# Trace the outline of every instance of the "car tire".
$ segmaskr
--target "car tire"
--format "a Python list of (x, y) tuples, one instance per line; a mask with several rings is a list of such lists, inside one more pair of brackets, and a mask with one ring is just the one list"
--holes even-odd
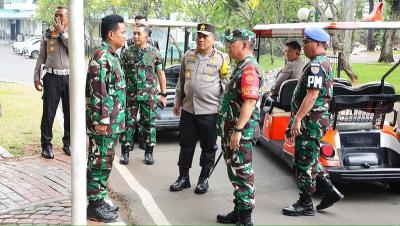
[(31, 57), (32, 58), (37, 59), (39, 55), (39, 51), (35, 51), (37, 50), (33, 51), (32, 50)]
[(390, 182), (389, 184), (391, 192), (396, 194), (400, 194), (400, 182), (398, 181), (394, 182)]

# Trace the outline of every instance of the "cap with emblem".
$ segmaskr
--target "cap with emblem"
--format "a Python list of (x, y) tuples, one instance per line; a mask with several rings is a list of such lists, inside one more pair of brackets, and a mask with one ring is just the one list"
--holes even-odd
[(197, 26), (197, 33), (201, 33), (206, 35), (215, 34), (215, 28), (212, 24), (200, 23)]
[(330, 40), (330, 36), (329, 35), (324, 29), (320, 28), (317, 28), (314, 27), (310, 28), (305, 28), (304, 33), (304, 37), (308, 39), (310, 39), (317, 42), (327, 42)]
[(255, 43), (256, 37), (255, 33), (251, 31), (244, 29), (236, 29), (229, 35), (224, 37), (227, 42), (233, 42), (237, 40), (243, 40), (253, 42)]

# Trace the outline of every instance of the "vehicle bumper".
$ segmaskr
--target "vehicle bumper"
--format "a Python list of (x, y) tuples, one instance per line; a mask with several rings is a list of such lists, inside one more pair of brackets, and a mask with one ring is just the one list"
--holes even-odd
[(366, 181), (381, 182), (400, 181), (400, 168), (382, 167), (376, 167), (372, 168), (364, 169), (360, 167), (356, 168), (352, 167), (326, 167), (325, 169), (329, 174), (332, 181), (341, 182), (349, 182)]
[(156, 129), (159, 130), (165, 129), (176, 130), (179, 128), (179, 119), (177, 120), (156, 120)]

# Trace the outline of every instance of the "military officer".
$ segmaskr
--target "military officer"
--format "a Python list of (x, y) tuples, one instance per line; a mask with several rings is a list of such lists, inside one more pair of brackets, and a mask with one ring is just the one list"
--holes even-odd
[[(139, 126), (139, 131), (142, 143), (145, 149), (144, 160), (144, 164), (151, 165), (154, 163), (153, 150), (156, 143), (156, 110), (158, 100), (165, 108), (166, 104), (166, 80), (164, 71), (162, 69), (162, 61), (160, 53), (156, 48), (148, 44), (147, 40), (149, 32), (149, 28), (145, 25), (141, 24), (137, 24), (134, 29), (134, 44), (123, 51), (121, 57), (122, 66), (126, 75), (127, 81), (127, 106), (128, 110), (127, 125), (127, 130), (124, 134), (121, 145), (121, 164), (129, 164), (129, 151), (133, 149), (134, 126), (138, 112), (140, 113)], [(158, 94), (157, 83), (160, 85), (161, 92)]]
[(173, 111), (176, 116), (180, 115), (179, 133), (180, 135), (180, 151), (178, 163), (179, 169), (179, 177), (170, 187), (170, 191), (179, 191), (185, 188), (191, 187), (189, 176), (189, 170), (192, 165), (193, 157), (197, 141), (200, 140), (200, 146), (202, 150), (200, 158), (200, 165), (202, 168), (195, 191), (196, 194), (203, 194), (207, 192), (209, 186), (208, 179), (210, 172), (215, 160), (215, 154), (218, 147), (216, 143), (217, 138), (216, 121), (220, 98), (227, 83), (229, 74), (228, 68), (229, 60), (228, 55), (219, 51), (214, 48), (215, 38), (215, 27), (210, 24), (200, 23), (197, 27), (196, 48), (190, 50), (184, 55), (181, 67), (178, 83), (176, 89), (175, 103)]
[[(34, 72), (34, 83), (36, 90), (41, 91), (43, 90), (43, 110), (41, 122), (41, 145), (42, 149), (41, 156), (50, 159), (54, 158), (51, 141), (53, 137), (52, 129), (55, 115), (61, 98), (62, 102), (62, 106), (64, 122), (63, 150), (66, 155), (70, 155), (70, 125), (69, 90), (69, 68), (68, 45), (68, 10), (64, 7), (57, 7), (54, 16), (54, 30), (47, 30), (43, 36), (40, 46), (40, 49)], [(41, 71), (41, 67), (43, 64), (47, 67), (47, 71), (43, 79), (43, 84), (40, 77)]]
[(231, 58), (236, 60), (237, 63), (220, 104), (217, 123), (219, 132), (221, 136), (221, 142), (229, 178), (234, 188), (234, 210), (227, 214), (217, 216), (217, 221), (221, 223), (236, 223), (236, 225), (253, 225), (251, 218), (252, 209), (255, 207), (254, 190), (254, 173), (252, 163), (252, 152), (253, 146), (256, 142), (259, 135), (259, 110), (256, 104), (262, 95), (262, 91), (263, 81), (261, 77), (261, 70), (253, 55), (252, 51), (255, 45), (256, 37), (253, 32), (243, 29), (235, 29), (231, 35), (225, 37), (228, 44), (229, 52)]
[(93, 54), (89, 62), (86, 85), (86, 96), (87, 100), (86, 107), (87, 132), (89, 139), (87, 171), (87, 195), (89, 202), (87, 209), (88, 218), (105, 222), (113, 222), (118, 218), (117, 207), (111, 206), (104, 201), (107, 181), (110, 174), (115, 153), (115, 147), (118, 142), (119, 136), (125, 129), (126, 86), (124, 73), (121, 67), (119, 57), (115, 51), (125, 45), (125, 30), (124, 21), (122, 17), (118, 15), (110, 15), (103, 18), (101, 24), (101, 33), (102, 41), (101, 45)]
[(329, 107), (333, 94), (333, 70), (325, 54), (325, 50), (330, 37), (323, 29), (317, 28), (306, 28), (304, 32), (303, 46), (306, 57), (310, 59), (309, 63), (304, 68), (303, 73), (294, 92), (291, 108), (291, 118), (289, 123), (287, 135), (291, 135), (290, 139), (295, 143), (294, 164), (294, 168), (296, 175), (297, 182), (300, 192), (300, 197), (298, 201), (291, 206), (283, 209), (282, 212), (285, 215), (295, 216), (302, 215), (311, 216), (315, 214), (311, 196), (316, 191), (316, 179), (321, 181), (321, 187), (324, 194), (322, 201), (316, 208), (321, 211), (344, 197), (332, 184), (328, 176), (319, 161), (319, 155), (320, 141), (329, 126), (330, 120)]
[[(147, 27), (149, 27), (148, 22), (148, 20), (146, 16), (138, 15), (134, 17), (135, 22), (135, 26), (142, 24), (146, 26)], [(152, 31), (150, 29), (149, 32), (147, 39), (148, 44), (153, 46), (158, 50), (160, 50), (158, 41), (153, 40), (151, 37), (151, 35)], [(127, 45), (126, 46), (128, 47), (134, 44), (133, 37), (127, 41)]]

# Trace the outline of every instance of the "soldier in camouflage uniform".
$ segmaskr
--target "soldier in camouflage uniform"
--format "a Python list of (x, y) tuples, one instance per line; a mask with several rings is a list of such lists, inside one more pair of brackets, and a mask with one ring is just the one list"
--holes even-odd
[(102, 41), (101, 45), (93, 54), (89, 62), (86, 86), (86, 93), (87, 103), (86, 110), (87, 132), (89, 140), (87, 171), (87, 195), (89, 202), (87, 209), (88, 218), (105, 222), (112, 222), (116, 220), (118, 216), (118, 207), (111, 206), (104, 201), (106, 193), (106, 184), (111, 171), (115, 152), (115, 147), (118, 141), (120, 135), (125, 129), (126, 93), (125, 88), (126, 86), (124, 73), (121, 67), (119, 58), (115, 51), (123, 46), (125, 42), (125, 32), (124, 21), (122, 17), (118, 15), (110, 15), (102, 18), (101, 29)]
[(230, 36), (226, 36), (226, 40), (229, 44), (229, 53), (232, 59), (236, 59), (237, 64), (232, 74), (231, 79), (225, 90), (220, 106), (217, 122), (217, 126), (221, 137), (222, 149), (226, 163), (229, 178), (234, 188), (234, 210), (226, 215), (217, 215), (217, 221), (221, 223), (236, 223), (236, 225), (253, 225), (251, 218), (251, 213), (255, 206), (254, 191), (254, 173), (252, 163), (252, 149), (258, 138), (259, 134), (259, 110), (256, 104), (259, 99), (262, 95), (262, 87), (263, 83), (260, 68), (252, 53), (255, 43), (256, 38), (254, 33), (250, 31), (242, 29), (238, 29), (233, 31)]
[(319, 161), (320, 140), (324, 135), (329, 126), (330, 120), (329, 107), (333, 94), (333, 72), (330, 64), (325, 54), (326, 45), (330, 37), (323, 29), (317, 28), (306, 28), (304, 32), (304, 37), (303, 42), (305, 55), (311, 60), (303, 69), (303, 73), (295, 90), (292, 102), (291, 118), (289, 124), (287, 132), (287, 137), (295, 141), (294, 166), (297, 182), (300, 192), (300, 199), (290, 207), (286, 207), (281, 211), (285, 215), (295, 216), (302, 215), (311, 216), (315, 214), (312, 201), (311, 196), (316, 190), (316, 179), (320, 180), (322, 191), (324, 196), (321, 202), (316, 208), (321, 211), (344, 197), (332, 184), (326, 172)]
[[(129, 151), (133, 149), (134, 126), (138, 112), (140, 113), (139, 127), (139, 131), (141, 139), (140, 141), (145, 148), (144, 160), (145, 164), (151, 165), (154, 163), (153, 154), (153, 149), (156, 143), (156, 110), (158, 100), (165, 108), (166, 104), (166, 81), (164, 72), (162, 69), (162, 62), (160, 52), (154, 47), (148, 44), (147, 40), (149, 29), (144, 24), (140, 24), (134, 27), (134, 40), (135, 44), (129, 47), (122, 52), (121, 61), (123, 69), (126, 75), (127, 83), (127, 130), (124, 134), (121, 140), (121, 164), (128, 164), (129, 160)], [(157, 83), (159, 83), (161, 89), (160, 98), (157, 97)]]

